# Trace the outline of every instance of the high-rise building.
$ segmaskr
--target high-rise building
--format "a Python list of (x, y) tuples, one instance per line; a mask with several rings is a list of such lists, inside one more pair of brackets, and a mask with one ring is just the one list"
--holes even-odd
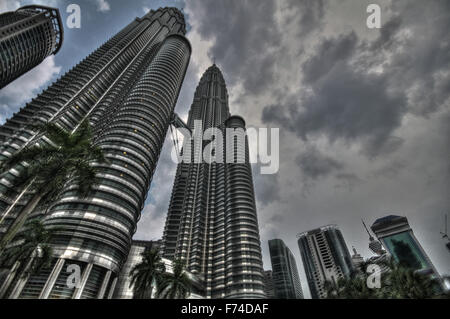
[(336, 225), (330, 225), (302, 233), (298, 235), (298, 243), (311, 295), (313, 299), (322, 298), (326, 298), (326, 293), (324, 286), (326, 282), (330, 282), (335, 285), (339, 279), (344, 277), (348, 278), (353, 270), (352, 260), (349, 252), (341, 232)]
[(381, 242), (387, 251), (394, 259), (398, 263), (406, 267), (415, 269), (424, 274), (428, 274), (439, 279), (440, 276), (424, 250), (415, 236), (411, 227), (410, 226), (406, 217), (393, 215), (389, 215), (384, 217), (377, 219), (371, 227), (376, 236)]
[(276, 299), (303, 299), (303, 295), (300, 280), (294, 255), (281, 239), (273, 239), (268, 241), (271, 260), (273, 280), (274, 284)]
[[(238, 116), (230, 116), (227, 91), (225, 81), (221, 72), (217, 66), (213, 64), (203, 75), (195, 92), (193, 103), (190, 110), (187, 125), (193, 133), (195, 140), (184, 144), (183, 157), (193, 160), (182, 162), (178, 165), (163, 236), (163, 253), (166, 258), (184, 260), (188, 270), (204, 277), (207, 298), (264, 298), (264, 294), (262, 260), (251, 167), (249, 163), (248, 141), (245, 133), (246, 125), (244, 119)], [(216, 160), (197, 160), (211, 142), (201, 139), (206, 129), (214, 129), (222, 132), (222, 138), (215, 138), (213, 142)], [(195, 129), (195, 122), (200, 123), (203, 129)]]
[(360, 270), (361, 265), (363, 265), (364, 261), (364, 259), (357, 251), (355, 247), (353, 247), (353, 254), (351, 257), (353, 265), (355, 270)]
[(265, 271), (264, 272), (264, 289), (265, 295), (267, 299), (274, 299), (276, 298), (275, 289), (274, 283), (273, 274), (271, 270), (267, 270)]
[[(99, 183), (87, 198), (79, 198), (74, 190), (77, 185), (69, 185), (63, 192), (60, 199), (49, 207), (42, 221), (47, 227), (57, 229), (52, 242), (55, 257), (50, 268), (36, 275), (18, 278), (10, 284), (8, 289), (0, 288), (3, 294), (13, 298), (105, 298), (111, 295), (119, 273), (128, 256), (131, 243), (169, 125), (190, 58), (191, 48), (185, 35), (185, 21), (182, 13), (177, 8), (163, 8), (151, 11), (142, 18), (137, 18), (29, 103), (0, 128), (3, 143), (0, 149), (0, 159), (6, 158), (21, 147), (35, 143), (43, 143), (43, 139), (27, 124), (51, 121), (71, 132), (85, 119), (89, 119), (94, 135), (94, 143), (103, 150), (108, 163), (97, 164)], [(4, 218), (1, 231), (6, 231), (32, 194), (27, 193), (22, 197), (0, 196), (0, 210)], [(77, 288), (66, 285), (69, 266), (77, 267), (82, 274)], [(0, 182), (0, 189), (4, 191), (9, 185), (7, 175)], [(41, 213), (38, 208), (30, 218)]]
[[(142, 254), (147, 250), (154, 249), (159, 250), (162, 241), (151, 241), (133, 240), (129, 255), (126, 262), (122, 268), (121, 272), (120, 272), (113, 296), (114, 299), (133, 299), (134, 295), (133, 290), (133, 286), (131, 286), (131, 272), (135, 266), (139, 264), (142, 260)], [(191, 287), (191, 291), (189, 299), (202, 299), (204, 296), (204, 289), (202, 280), (191, 274), (187, 273), (188, 278), (190, 279)], [(165, 265), (165, 269), (167, 273), (173, 273), (173, 268), (172, 261), (164, 258), (161, 260)], [(153, 289), (154, 298), (156, 294), (156, 289)]]
[(0, 89), (9, 83), (39, 64), (47, 57), (58, 52), (60, 50), (63, 40), (63, 27), (59, 11), (58, 9), (43, 6), (33, 5), (29, 5), (20, 8), (13, 12), (7, 12), (0, 14)]

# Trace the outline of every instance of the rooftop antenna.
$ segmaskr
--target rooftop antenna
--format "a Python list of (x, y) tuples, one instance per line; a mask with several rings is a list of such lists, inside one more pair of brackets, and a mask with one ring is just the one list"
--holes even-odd
[(440, 232), (441, 236), (442, 234), (442, 238), (446, 239), (445, 238), (450, 240), (448, 234), (447, 230), (447, 226), (448, 222), (447, 221), (448, 217), (446, 213), (444, 217), (445, 219), (444, 228), (444, 232)]
[(363, 225), (365, 229), (369, 236), (369, 240), (372, 241), (374, 240), (373, 236), (372, 236), (367, 227), (363, 219), (361, 219)]
[(448, 242), (447, 242), (446, 246), (449, 251), (450, 251), (450, 239), (447, 232), (447, 226), (448, 222), (447, 221), (447, 214), (445, 214), (445, 221), (444, 232), (440, 232), (442, 236), (443, 239), (447, 239)]

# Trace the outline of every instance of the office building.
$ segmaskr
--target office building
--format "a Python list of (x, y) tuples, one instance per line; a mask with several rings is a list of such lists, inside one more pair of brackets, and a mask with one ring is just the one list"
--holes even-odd
[[(194, 140), (184, 144), (183, 157), (187, 159), (178, 165), (163, 236), (163, 256), (171, 260), (180, 259), (185, 262), (188, 270), (194, 274), (204, 277), (207, 298), (264, 298), (263, 274), (261, 250), (252, 176), (247, 137), (245, 132), (246, 124), (243, 118), (229, 115), (228, 95), (224, 78), (219, 68), (214, 64), (204, 73), (196, 90), (186, 126), (193, 132)], [(222, 138), (215, 138), (214, 142), (202, 139), (204, 131), (211, 129), (222, 132)], [(214, 159), (207, 162), (208, 157), (196, 160), (212, 142)], [(196, 130), (196, 123), (202, 127)]]
[(273, 277), (273, 274), (271, 270), (268, 270), (264, 271), (264, 289), (265, 295), (267, 299), (276, 299), (275, 289)]
[(434, 277), (440, 277), (437, 271), (419, 242), (415, 236), (411, 227), (410, 226), (406, 217), (394, 215), (389, 215), (376, 220), (371, 227), (372, 230), (390, 255), (395, 259), (393, 260), (403, 266), (414, 269), (424, 274), (428, 274)]
[(364, 263), (364, 259), (357, 251), (355, 247), (353, 247), (353, 254), (351, 257), (352, 263), (355, 270), (362, 270), (361, 267)]
[[(133, 21), (68, 72), (23, 108), (0, 128), (1, 143), (0, 159), (4, 159), (25, 145), (42, 142), (42, 138), (27, 124), (40, 124), (50, 121), (69, 131), (73, 131), (84, 119), (89, 119), (94, 135), (94, 143), (102, 149), (108, 162), (96, 165), (100, 181), (87, 198), (79, 198), (75, 191), (76, 185), (68, 185), (57, 202), (51, 205), (43, 218), (44, 225), (56, 230), (52, 240), (54, 259), (50, 267), (37, 275), (18, 277), (7, 289), (1, 288), (2, 294), (11, 298), (69, 298), (80, 299), (107, 298), (114, 290), (119, 273), (128, 256), (132, 238), (144, 204), (168, 128), (173, 116), (174, 109), (190, 58), (191, 48), (185, 36), (185, 21), (182, 13), (177, 8), (161, 8)], [(0, 198), (0, 211), (4, 218), (0, 232), (8, 228), (32, 194), (26, 194), (20, 201), (3, 194)], [(76, 288), (67, 286), (68, 268), (71, 264), (79, 267), (82, 276)], [(10, 184), (6, 175), (0, 182), (0, 191), (7, 189)]]
[(294, 256), (290, 250), (281, 239), (273, 239), (268, 241), (272, 267), (272, 273), (276, 298), (279, 299), (303, 299), (303, 295), (299, 276)]
[(326, 291), (324, 288), (326, 281), (336, 285), (340, 278), (349, 278), (353, 270), (352, 260), (349, 252), (341, 232), (336, 225), (329, 225), (305, 232), (298, 235), (298, 244), (302, 258), (303, 264), (311, 294), (313, 299), (322, 298), (326, 298)]

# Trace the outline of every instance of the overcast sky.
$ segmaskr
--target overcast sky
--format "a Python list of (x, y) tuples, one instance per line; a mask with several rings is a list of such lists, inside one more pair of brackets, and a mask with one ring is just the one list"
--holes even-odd
[[(370, 225), (378, 218), (393, 213), (407, 217), (417, 237), (441, 273), (450, 273), (450, 255), (440, 234), (444, 226), (444, 213), (450, 211), (450, 1), (362, 0), (323, 1), (319, 0), (226, 0), (155, 1), (151, 0), (31, 1), (0, 0), (0, 11), (11, 10), (21, 5), (38, 2), (59, 7), (65, 20), (67, 16), (65, 9), (70, 2), (81, 5), (82, 21), (81, 29), (65, 29), (65, 40), (61, 51), (54, 57), (47, 58), (41, 65), (0, 91), (0, 122), (4, 120), (43, 89), (136, 17), (160, 6), (176, 6), (183, 9), (188, 23), (187, 37), (193, 46), (191, 61), (176, 109), (186, 119), (200, 75), (212, 64), (213, 56), (227, 81), (231, 113), (243, 116), (251, 127), (280, 127), (280, 169), (277, 175), (259, 175), (259, 169), (254, 166), (254, 179), (265, 269), (271, 269), (267, 240), (274, 238), (283, 238), (296, 257), (305, 296), (309, 293), (296, 240), (297, 233), (328, 224), (338, 224), (350, 249), (354, 246), (365, 257), (371, 256), (368, 246), (368, 237), (361, 224), (361, 217)], [(142, 239), (157, 239), (161, 238), (176, 167), (170, 159), (171, 141), (168, 135), (135, 238)], [(366, 8), (371, 2), (381, 5), (381, 29), (368, 29)]]

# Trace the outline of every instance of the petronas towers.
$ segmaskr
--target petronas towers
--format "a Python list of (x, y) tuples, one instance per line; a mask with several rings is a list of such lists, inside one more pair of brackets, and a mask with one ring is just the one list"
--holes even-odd
[[(208, 144), (214, 143), (216, 148), (215, 155), (224, 157), (211, 161), (180, 163), (177, 170), (163, 238), (163, 251), (166, 258), (183, 260), (190, 271), (195, 274), (200, 274), (204, 277), (207, 297), (214, 298), (259, 298), (264, 297), (262, 261), (251, 168), (249, 161), (248, 141), (245, 135), (245, 120), (238, 116), (230, 116), (227, 88), (221, 72), (217, 66), (213, 65), (204, 73), (196, 90), (187, 124), (194, 133), (194, 139), (202, 142), (192, 145), (192, 157), (202, 153)], [(223, 138), (206, 141), (195, 135), (203, 132), (195, 130), (195, 121), (200, 123), (203, 129), (217, 128), (222, 134)], [(230, 164), (226, 159), (227, 155), (234, 159)]]
[[(0, 279), (0, 298), (86, 298), (112, 298), (119, 273), (127, 258), (167, 131), (173, 120), (174, 110), (190, 59), (191, 47), (184, 35), (186, 30), (183, 14), (175, 8), (161, 8), (136, 19), (64, 75), (19, 111), (0, 128), (0, 160), (4, 160), (21, 148), (38, 143), (45, 143), (45, 138), (33, 130), (35, 124), (52, 122), (69, 131), (75, 130), (83, 120), (88, 119), (93, 129), (94, 143), (102, 149), (108, 161), (97, 165), (100, 182), (87, 198), (80, 198), (75, 191), (76, 185), (67, 185), (61, 197), (44, 211), (38, 207), (29, 218), (41, 218), (45, 225), (56, 230), (51, 242), (54, 257), (49, 268), (37, 274), (22, 276), (8, 276)], [(187, 125), (194, 132), (195, 121), (201, 121), (203, 129), (216, 128), (224, 132), (223, 137), (214, 141), (216, 148), (234, 149), (235, 163), (205, 162), (179, 163), (177, 170), (163, 238), (162, 254), (169, 259), (181, 259), (189, 271), (203, 279), (207, 298), (264, 298), (261, 251), (252, 177), (244, 119), (238, 116), (230, 116), (226, 85), (220, 70), (214, 64), (204, 74), (196, 90)], [(0, 238), (34, 194), (26, 189), (11, 195), (7, 190), (16, 172), (12, 171), (0, 178)], [(76, 265), (80, 270), (81, 280), (77, 286), (67, 285), (68, 267)], [(193, 157), (207, 146), (205, 142), (193, 146)], [(231, 135), (225, 133), (227, 128), (239, 129)]]
[[(52, 240), (52, 244), (55, 257), (47, 270), (25, 278), (16, 276), (16, 281), (2, 287), (3, 296), (11, 298), (105, 298), (112, 296), (119, 272), (128, 254), (131, 243), (157, 162), (190, 58), (191, 50), (190, 44), (184, 36), (185, 24), (183, 15), (176, 9), (167, 8), (150, 12), (141, 19), (136, 19), (67, 73), (5, 123), (0, 130), (4, 141), (0, 156), (5, 158), (28, 143), (41, 143), (41, 138), (27, 124), (51, 121), (71, 132), (83, 119), (88, 118), (94, 131), (95, 143), (102, 149), (109, 164), (98, 164), (100, 183), (88, 198), (78, 198), (73, 185), (68, 185), (60, 199), (51, 206), (43, 218), (44, 224), (57, 230)], [(6, 230), (32, 195), (25, 194), (24, 199), (15, 204), (15, 198), (2, 197), (2, 213), (4, 220), (2, 231)], [(66, 284), (69, 275), (68, 266), (78, 266), (81, 274), (80, 284), (75, 287)], [(0, 181), (5, 187), (9, 186), (7, 176)], [(29, 218), (45, 212), (36, 211)], [(14, 210), (7, 209), (14, 204)]]

